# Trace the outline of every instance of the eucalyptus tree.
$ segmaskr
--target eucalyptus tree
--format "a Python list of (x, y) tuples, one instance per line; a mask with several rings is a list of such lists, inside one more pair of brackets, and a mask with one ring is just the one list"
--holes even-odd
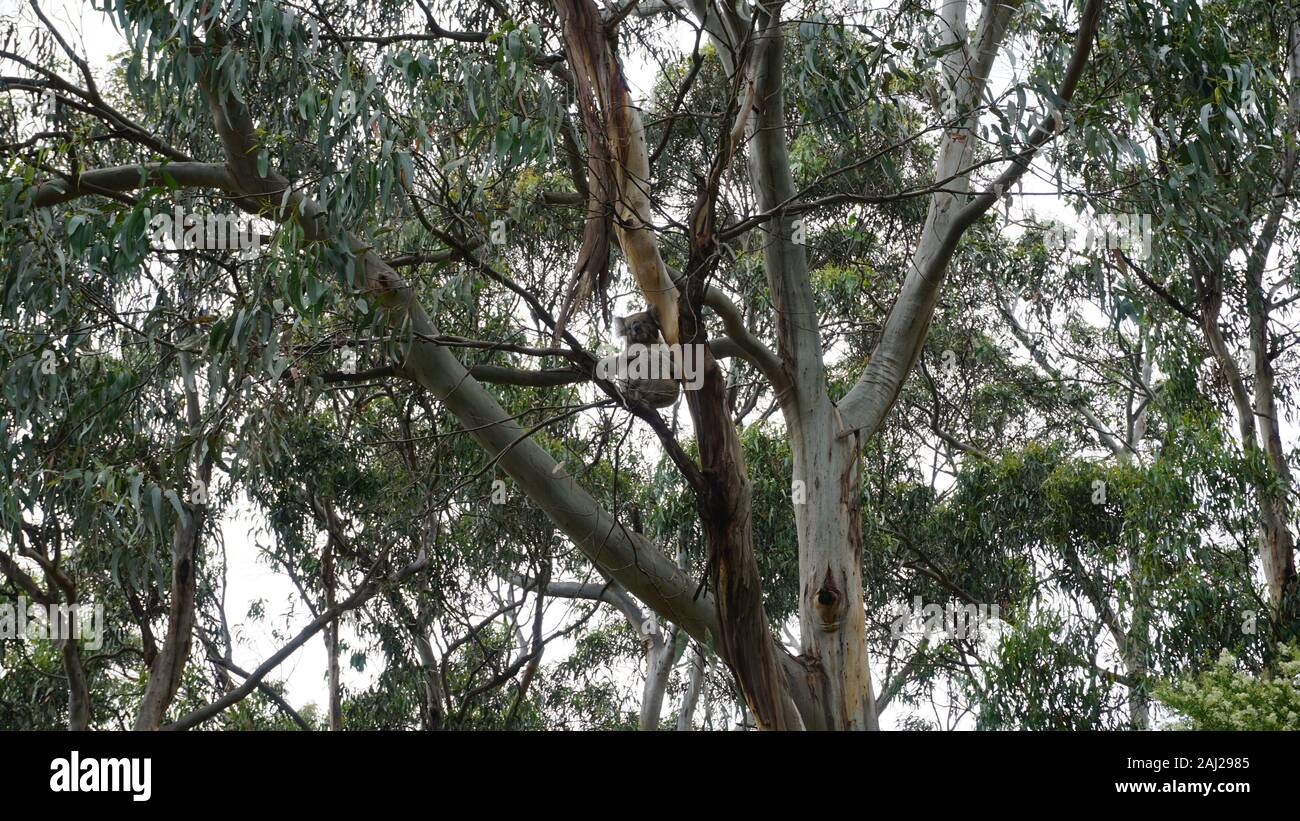
[[(1150, 5), (963, 3), (798, 8), (795, 4), (635, 0), (600, 8), (589, 0), (548, 3), (232, 2), (174, 5), (120, 0), (103, 7), (128, 44), (108, 83), (36, 5), (34, 41), (5, 36), (4, 335), (7, 548), (41, 564), (50, 596), (61, 574), (127, 560), (154, 573), (112, 593), (146, 636), (162, 623), (165, 650), (150, 658), (134, 726), (159, 727), (177, 697), (186, 710), (171, 726), (194, 726), (258, 690), (276, 658), (203, 698), (182, 685), (195, 629), (213, 664), (232, 664), (222, 635), (209, 487), (223, 505), (245, 492), (270, 513), (282, 567), (300, 586), (314, 619), (286, 652), (324, 630), (334, 656), (342, 612), (370, 607), (373, 634), (400, 674), (421, 682), (424, 727), (506, 713), (527, 725), (562, 688), (557, 678), (530, 691), (544, 645), (543, 598), (612, 604), (631, 624), (654, 616), (664, 631), (645, 637), (641, 726), (655, 726), (671, 667), (693, 639), (689, 694), (717, 655), (759, 727), (869, 729), (903, 682), (891, 676), (879, 699), (872, 690), (867, 607), (896, 595), (872, 551), (887, 521), (897, 542), (941, 549), (974, 578), (989, 536), (928, 543), (944, 530), (906, 532), (898, 456), (908, 431), (887, 425), (924, 348), (950, 265), (1048, 144), (1077, 130), (1094, 142), (1114, 117), (1105, 80), (1087, 80), (1099, 31), (1140, 41)], [(599, 335), (621, 287), (654, 308), (666, 343), (702, 346), (703, 384), (684, 398), (691, 424), (628, 401), (596, 368)], [(146, 240), (157, 217), (202, 204), (250, 216), (261, 248), (240, 259)], [(618, 420), (651, 437), (665, 456), (664, 492), (640, 499), (647, 514), (679, 491), (688, 504), (648, 528), (632, 520), (627, 470), (604, 451)], [(533, 619), (480, 630), (473, 615), (494, 611), (484, 592), (445, 601), (466, 579), (484, 589), (501, 582), (534, 596)], [(915, 415), (903, 410), (961, 453), (991, 450), (995, 427)], [(631, 64), (665, 64), (645, 120), (628, 86)], [(498, 470), (548, 523), (490, 509)], [(835, 265), (810, 265), (847, 236), (875, 238)], [(75, 531), (75, 554), (22, 541), (66, 527)], [(788, 495), (753, 460), (788, 452)], [(381, 459), (345, 441), (358, 432), (392, 446)], [(23, 589), (40, 584), (10, 558), (5, 578)], [(979, 589), (983, 601), (1018, 592), (1015, 578)], [(1277, 508), (1284, 495), (1261, 479), (1261, 509)], [(777, 636), (786, 616), (799, 624), (792, 652)], [(47, 391), (108, 396), (79, 406)], [(1074, 592), (1103, 609), (1082, 572)], [(780, 412), (776, 445), (760, 425)], [(863, 453), (881, 475), (864, 484)], [(317, 418), (329, 406), (346, 424)]]
[(1134, 6), (1116, 18), (1115, 39), (1098, 74), (1141, 78), (1138, 86), (1099, 96), (1095, 115), (1105, 128), (1075, 130), (1069, 139), (1075, 148), (1063, 166), (1084, 182), (1077, 194), (1079, 205), (1096, 213), (1145, 215), (1150, 221), (1149, 255), (1112, 249), (1105, 266), (1129, 312), (1149, 327), (1160, 325), (1163, 350), (1155, 352), (1164, 371), (1235, 420), (1237, 445), (1248, 466), (1258, 530), (1257, 551), (1266, 591), (1261, 610), (1273, 639), (1294, 640), (1297, 622), (1292, 456), (1282, 441), (1289, 410), (1293, 364), (1296, 240), (1293, 215), (1298, 154), (1295, 135), (1300, 124), (1300, 24), (1294, 7), (1284, 5), (1164, 2)]
[[(1003, 345), (1036, 372), (1022, 395), (1039, 409), (1028, 414), (1084, 461), (1083, 484), (1073, 502), (1051, 501), (1066, 486), (1024, 473), (1043, 455), (964, 472), (952, 503), (1001, 512), (992, 531), (974, 540), (981, 550), (1046, 546), (1039, 566), (1059, 565), (1055, 583), (1025, 588), (1053, 608), (1082, 609), (1084, 629), (1061, 641), (1044, 615), (1014, 628), (992, 662), (966, 680), (981, 722), (994, 726), (1085, 726), (1151, 723), (1150, 692), (1159, 681), (1208, 668), (1224, 650), (1249, 671), (1265, 669), (1295, 631), (1286, 565), (1292, 564), (1289, 451), (1282, 445), (1289, 399), (1295, 240), (1293, 232), (1296, 80), (1294, 10), (1288, 7), (1173, 2), (1125, 7), (1087, 83), (1098, 104), (1074, 110), (1062, 144), (1049, 152), (1058, 187), (1087, 218), (1121, 217), (1080, 255), (1062, 255), (1060, 245), (993, 266), (991, 309), (1004, 320)], [(935, 435), (951, 440), (970, 404), (935, 404)], [(1126, 693), (1128, 722), (1103, 718), (1116, 692)], [(1005, 451), (970, 431), (966, 454)], [(1087, 678), (1107, 654), (1119, 667)], [(1096, 632), (1110, 635), (1101, 654)]]

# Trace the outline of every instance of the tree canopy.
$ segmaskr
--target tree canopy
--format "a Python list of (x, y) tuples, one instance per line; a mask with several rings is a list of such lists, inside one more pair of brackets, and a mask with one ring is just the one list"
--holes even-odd
[[(1300, 610), (1294, 482), (1300, 239), (1300, 8), (1261, 0), (1007, 1), (416, 0), (106, 0), (20, 7), (0, 23), (0, 618), (30, 606), (100, 609), (99, 637), (0, 638), (0, 728), (722, 729), (1295, 727)], [(645, 310), (694, 367), (673, 406), (655, 409), (601, 365), (621, 349), (617, 318)], [(294, 594), (233, 613), (226, 600), (242, 583), (235, 554), (254, 556)], [(323, 699), (304, 702), (285, 690), (284, 662), (308, 642), (324, 642)], [(253, 654), (240, 625), (275, 625), (276, 649)]]

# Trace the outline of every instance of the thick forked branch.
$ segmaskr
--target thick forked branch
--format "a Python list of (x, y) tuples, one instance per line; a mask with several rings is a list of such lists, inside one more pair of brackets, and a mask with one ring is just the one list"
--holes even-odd
[[(839, 404), (845, 431), (861, 431), (863, 442), (878, 430), (899, 395), (904, 382), (920, 354), (951, 257), (965, 231), (999, 199), (1025, 173), (1038, 150), (1060, 127), (1060, 113), (1043, 121), (1031, 132), (1026, 148), (1015, 155), (989, 191), (967, 198), (977, 105), (1018, 1), (988, 3), (976, 33), (974, 58), (967, 64), (959, 50), (946, 57), (961, 125), (943, 137), (936, 163), (936, 177), (942, 179), (957, 174), (950, 186), (952, 192), (935, 194), (903, 287), (888, 316), (873, 354), (853, 388)], [(1083, 11), (1074, 51), (1056, 95), (1064, 103), (1069, 103), (1086, 68), (1101, 15), (1103, 0), (1090, 0)], [(959, 36), (956, 26), (950, 25), (950, 37)], [(964, 13), (964, 3), (950, 3), (960, 7)]]

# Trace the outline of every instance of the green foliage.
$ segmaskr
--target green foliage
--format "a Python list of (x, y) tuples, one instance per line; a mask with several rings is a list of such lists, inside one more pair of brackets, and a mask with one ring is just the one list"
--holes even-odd
[(1062, 618), (1046, 610), (1001, 639), (996, 649), (996, 661), (985, 665), (983, 687), (971, 693), (978, 706), (977, 727), (981, 729), (1082, 730), (1106, 726), (1112, 721), (1107, 715), (1118, 708), (1113, 681), (1086, 662), (1097, 650), (1095, 642), (1084, 630), (1070, 628)]
[[(452, 414), (406, 374), (412, 328), (360, 282), (359, 249), (388, 258), (465, 365), (578, 372), (586, 360), (556, 344), (544, 315), (558, 313), (584, 228), (580, 186), (587, 145), (573, 114), (556, 17), (548, 4), (439, 3), (439, 20), (472, 36), (373, 37), (412, 29), (413, 5), (399, 0), (294, 5), (268, 0), (100, 3), (127, 43), (99, 82), (112, 118), (63, 104), (40, 139), (22, 130), (40, 117), (18, 87), (0, 98), (0, 551), (47, 544), (83, 599), (103, 603), (109, 631), (89, 670), (96, 727), (130, 726), (148, 649), (169, 610), (173, 537), (197, 508), (187, 500), (196, 464), (211, 460), (215, 477), (193, 573), (198, 582), (196, 639), (173, 715), (203, 705), (229, 687), (204, 654), (245, 649), (227, 633), (225, 534), (247, 515), (250, 546), (293, 591), (295, 617), (424, 556), (424, 570), (361, 608), (337, 649), (344, 667), (364, 682), (342, 691), (346, 727), (421, 727), (429, 673), (441, 679), (448, 728), (632, 728), (637, 724), (642, 637), (605, 603), (544, 599), (549, 646), (525, 691), (520, 670), (535, 596), (517, 578), (604, 580), (473, 440), (483, 429)], [(895, 704), (957, 696), (981, 728), (1127, 727), (1127, 700), (1164, 679), (1167, 703), (1208, 727), (1213, 692), (1261, 708), (1285, 682), (1205, 665), (1224, 651), (1244, 670), (1262, 669), (1275, 650), (1253, 576), (1259, 497), (1290, 492), (1257, 450), (1239, 448), (1230, 390), (1185, 308), (1206, 304), (1193, 271), (1222, 276), (1220, 325), (1239, 355), (1255, 303), (1241, 265), (1275, 201), (1272, 179), (1296, 136), (1280, 123), (1288, 92), (1283, 48), (1295, 9), (1263, 0), (1145, 0), (1107, 5), (1092, 68), (1044, 155), (1082, 213), (1151, 213), (1157, 241), (1141, 272), (1167, 293), (1104, 259), (1054, 254), (1036, 233), (992, 212), (968, 231), (950, 265), (921, 358), (883, 430), (863, 446), (862, 561), (873, 672), (905, 670)], [(930, 3), (870, 10), (834, 3), (787, 10), (784, 99), (790, 164), (806, 233), (804, 248), (833, 400), (840, 397), (869, 361), (928, 214), (941, 120), (943, 33)], [(646, 430), (619, 408), (574, 410), (596, 394), (583, 383), (544, 388), (489, 384), (494, 397), (618, 519), (705, 579), (708, 565), (694, 497)], [(714, 46), (672, 43), (660, 18), (631, 14), (615, 39), (625, 63), (655, 70), (644, 106), (657, 234), (670, 265), (686, 263), (686, 214), (729, 126), (735, 89)], [(750, 365), (734, 357), (724, 362), (750, 481), (757, 562), (773, 633), (796, 624), (802, 597), (790, 443), (772, 390)], [(168, 170), (122, 197), (87, 196), (34, 210), (30, 194), (41, 182), (93, 168), (225, 157), (202, 80), (218, 103), (239, 101), (254, 115), (252, 164), (284, 175), (325, 209), (316, 231), (218, 191), (185, 190)], [(1074, 34), (1076, 8), (1029, 3), (1014, 18), (1010, 85), (989, 93), (975, 146), (980, 177), (1021, 148), (1060, 81)], [(46, 642), (0, 647), (0, 727), (55, 728), (67, 719), (60, 658)], [(765, 223), (726, 242), (711, 286), (729, 293), (756, 337), (779, 351)], [(148, 225), (177, 206), (200, 212), (245, 208), (267, 241), (248, 259), (154, 245)], [(892, 608), (916, 599), (997, 604), (1007, 627), (972, 638), (937, 637), (924, 646), (890, 634)], [(720, 232), (756, 216), (747, 141), (726, 170), (717, 205)], [(208, 725), (232, 730), (297, 727), (260, 690)], [(48, 35), (4, 22), (33, 65), (82, 82)], [(711, 671), (699, 726), (728, 722), (738, 702), (728, 670)], [(1275, 313), (1267, 341), (1285, 406), (1300, 360)], [(1287, 212), (1276, 257), (1279, 309), (1294, 285), (1296, 226)], [(612, 340), (595, 299), (569, 327), (589, 350)], [(1131, 452), (1114, 453), (1081, 408), (1113, 428), (1146, 426)], [(681, 408), (664, 416), (690, 459), (698, 456)], [(258, 602), (248, 620), (279, 637), (278, 607)], [(346, 40), (314, 25), (322, 14), (348, 20)], [(611, 294), (632, 290), (626, 266), (613, 265)], [(191, 425), (186, 380), (193, 379), (202, 418)], [(469, 263), (452, 238), (482, 252), (489, 268)], [(344, 347), (366, 380), (339, 373)], [(417, 639), (433, 645), (438, 667), (426, 668)], [(301, 711), (313, 727), (328, 723), (313, 705)], [(500, 220), (507, 243), (485, 239)], [(938, 726), (908, 714), (908, 728)]]
[(1290, 645), (1280, 648), (1275, 668), (1256, 675), (1244, 670), (1240, 662), (1225, 649), (1212, 667), (1196, 676), (1179, 681), (1162, 683), (1154, 692), (1159, 700), (1182, 716), (1171, 725), (1179, 729), (1265, 731), (1300, 730), (1300, 646)]

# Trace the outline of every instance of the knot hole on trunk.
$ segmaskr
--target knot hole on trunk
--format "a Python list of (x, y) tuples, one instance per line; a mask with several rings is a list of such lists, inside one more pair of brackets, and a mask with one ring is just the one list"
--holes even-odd
[(827, 583), (814, 594), (814, 603), (823, 629), (829, 632), (835, 630), (840, 626), (841, 616), (841, 596), (839, 592)]

